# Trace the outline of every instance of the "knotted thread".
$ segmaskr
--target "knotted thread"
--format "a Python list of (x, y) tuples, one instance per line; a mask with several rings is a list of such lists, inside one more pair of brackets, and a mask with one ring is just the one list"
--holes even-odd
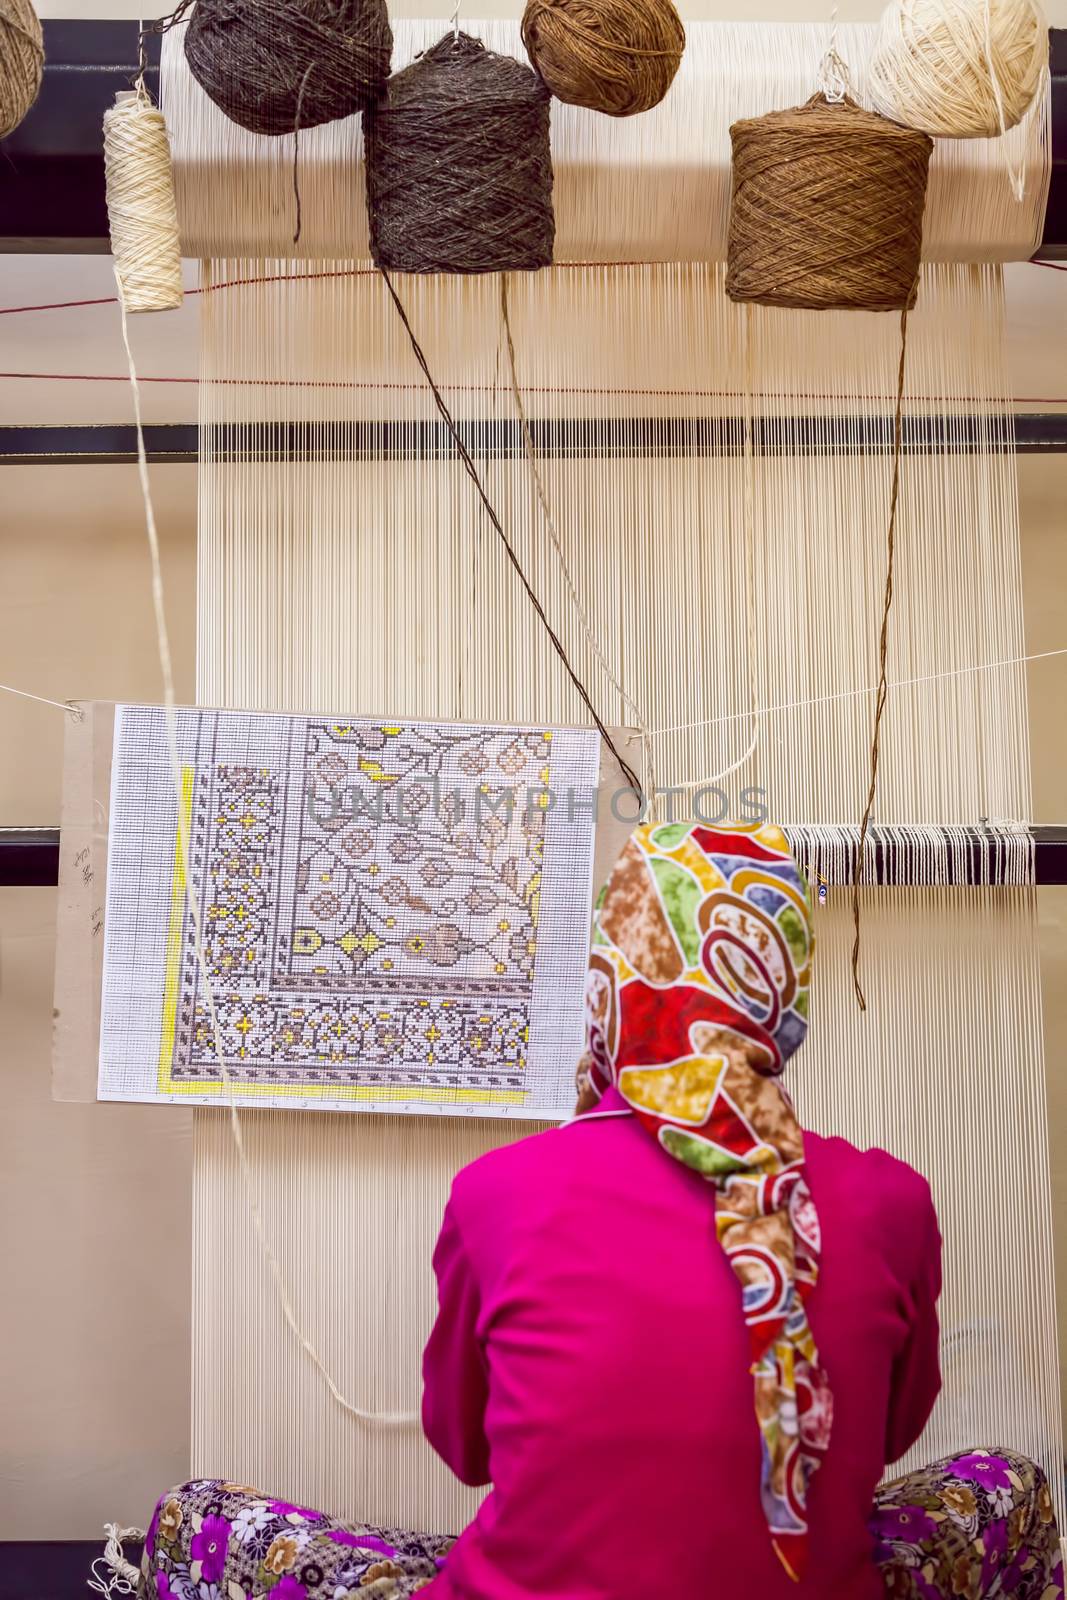
[(198, 0), (184, 36), (185, 54), (194, 77), (212, 101), (234, 122), (256, 134), (283, 136), (362, 112), (381, 92), (389, 73), (392, 35), (384, 0)]
[(548, 90), (526, 64), (492, 52), (468, 34), (449, 34), (390, 81), (381, 100), (365, 114), (367, 199), (372, 257), (378, 266), (411, 272), (477, 273), (536, 269), (551, 263), (554, 238)]
[(21, 122), (35, 101), (41, 85), (44, 59), (43, 37), (40, 23), (30, 0), (0, 0), (0, 138), (10, 134)]
[(531, 60), (552, 93), (561, 100), (615, 116), (627, 116), (650, 109), (663, 99), (677, 71), (685, 44), (685, 29), (671, 0), (528, 0), (522, 22), (522, 37)]
[(896, 0), (884, 11), (867, 81), (873, 104), (886, 115), (935, 136), (959, 138), (1000, 135), (1021, 120), (1037, 92), (1048, 57), (1048, 28), (1034, 0)]
[(926, 134), (897, 125), (863, 110), (848, 98), (831, 104), (819, 93), (803, 106), (737, 122), (732, 126), (733, 176), (726, 289), (731, 299), (775, 306), (820, 309), (900, 310), (914, 304), (920, 260), (923, 216), (932, 141)]

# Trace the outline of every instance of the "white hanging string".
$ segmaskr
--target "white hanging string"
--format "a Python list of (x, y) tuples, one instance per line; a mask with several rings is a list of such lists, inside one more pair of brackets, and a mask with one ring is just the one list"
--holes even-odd
[(4, 684), (0, 684), (0, 692), (5, 692), (16, 696), (64, 710), (76, 720), (82, 720), (84, 714), (78, 706), (71, 702), (58, 702), (53, 699)]
[[(1067, 646), (1029, 653), (930, 674), (890, 681), (887, 688), (893, 689), (940, 682), (955, 678), (1022, 665), (1067, 655)], [(826, 705), (839, 701), (877, 693), (876, 684), (795, 701), (762, 705), (755, 708), (758, 715), (763, 716)], [(710, 718), (647, 730), (650, 738), (748, 719), (753, 715), (751, 709)], [(77, 703), (70, 701), (61, 702), (8, 685), (0, 684), (0, 692), (5, 692), (63, 710), (76, 719), (81, 721), (84, 715)]]
[(339, 1406), (356, 1420), (404, 1427), (418, 1424), (417, 1412), (401, 1410), (372, 1411), (356, 1405), (343, 1394), (297, 1317), (282, 1266), (268, 1234), (246, 1145), (232, 1077), (225, 1054), (213, 986), (203, 942), (202, 921), (189, 867), (187, 831), (181, 820), (182, 770), (178, 744), (176, 707), (171, 654), (166, 620), (161, 558), (147, 464), (139, 385), (119, 278), (119, 300), (122, 334), (128, 365), (138, 445), (138, 465), (151, 563), (151, 583), (158, 650), (164, 689), (164, 706), (169, 750), (179, 820), (177, 840), (196, 957), (207, 1002), (217, 1062), (228, 1094), (230, 1125), (256, 1235), (265, 1256), (286, 1323)]
[[(909, 678), (891, 680), (887, 686), (889, 690), (919, 685), (930, 684), (1067, 655), (1067, 646), (1051, 649)], [(805, 699), (766, 705), (759, 708), (760, 715), (768, 715), (820, 706), (878, 693), (878, 685), (869, 685), (863, 687)], [(711, 718), (666, 726), (650, 730), (653, 735), (660, 736), (747, 719), (751, 714), (748, 710)]]
[(841, 103), (849, 93), (850, 83), (848, 66), (838, 51), (838, 6), (835, 0), (831, 7), (830, 38), (827, 51), (821, 63), (819, 76), (821, 92), (828, 103)]
[[(1001, 139), (1007, 131), (1004, 96), (996, 66), (992, 34), (992, 0), (984, 0), (984, 40), (986, 61), (996, 108)], [(1010, 153), (1005, 147), (1005, 165), (1015, 198), (1020, 204), (1025, 197), (1026, 167), (1022, 162), (1013, 163)]]
[[(139, 1569), (124, 1558), (123, 1544), (130, 1541), (143, 1542), (146, 1536), (145, 1530), (135, 1527), (122, 1527), (116, 1523), (107, 1523), (104, 1528), (107, 1540), (103, 1554), (92, 1561), (90, 1569), (92, 1575), (87, 1581), (88, 1588), (110, 1600), (115, 1596), (133, 1596), (139, 1592), (141, 1575)], [(102, 1565), (106, 1572), (98, 1570)]]

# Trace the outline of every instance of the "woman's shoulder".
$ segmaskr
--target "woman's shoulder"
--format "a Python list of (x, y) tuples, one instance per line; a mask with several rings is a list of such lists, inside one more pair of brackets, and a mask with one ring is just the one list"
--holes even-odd
[(484, 1202), (517, 1188), (525, 1188), (540, 1177), (550, 1177), (568, 1163), (570, 1152), (567, 1147), (565, 1127), (555, 1127), (522, 1134), (485, 1151), (461, 1169), (453, 1182), (453, 1194)]
[(937, 1221), (929, 1182), (923, 1175), (907, 1162), (879, 1147), (861, 1148), (838, 1136), (827, 1137), (805, 1132), (805, 1156), (812, 1188), (817, 1198), (820, 1190), (828, 1197), (836, 1192), (842, 1192), (853, 1206), (862, 1196), (870, 1205), (892, 1212), (903, 1212), (913, 1220), (923, 1215)]

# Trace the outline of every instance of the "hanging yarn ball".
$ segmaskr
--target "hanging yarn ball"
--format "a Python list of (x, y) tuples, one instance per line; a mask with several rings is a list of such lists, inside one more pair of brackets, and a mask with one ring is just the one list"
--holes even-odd
[(103, 117), (106, 193), (113, 258), (122, 303), (129, 312), (168, 310), (180, 306), (183, 298), (179, 236), (170, 148), (164, 118), (142, 87), (134, 93), (121, 93)]
[(450, 33), (408, 67), (390, 79), (381, 100), (366, 112), (365, 123), (367, 198), (372, 256), (377, 266), (412, 272), (478, 273), (537, 269), (551, 263), (554, 238), (548, 89), (531, 69), (513, 58), (491, 52), (479, 41), (463, 33)]
[(192, 74), (212, 101), (232, 120), (253, 133), (278, 137), (362, 112), (380, 94), (389, 74), (392, 34), (384, 0), (198, 0), (184, 35), (184, 49)]
[(30, 0), (0, 0), (0, 139), (16, 129), (35, 102), (42, 80), (44, 52), (41, 24)]
[(521, 34), (532, 63), (557, 99), (615, 116), (626, 116), (648, 110), (663, 99), (677, 71), (685, 44), (685, 29), (671, 0), (527, 0)]
[(819, 93), (801, 107), (737, 122), (731, 127), (733, 174), (726, 289), (731, 299), (775, 306), (821, 309), (894, 310), (915, 304), (921, 250), (923, 216), (932, 139), (865, 111), (847, 98), (833, 104)]
[(1037, 93), (1048, 58), (1048, 28), (1034, 0), (893, 0), (882, 17), (867, 82), (872, 102), (882, 114), (933, 135), (956, 138), (996, 136), (1019, 123)]

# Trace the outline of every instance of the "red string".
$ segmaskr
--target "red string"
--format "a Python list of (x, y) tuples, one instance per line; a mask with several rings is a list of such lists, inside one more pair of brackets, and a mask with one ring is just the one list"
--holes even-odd
[[(311, 272), (287, 273), (223, 280), (214, 284), (186, 289), (186, 295), (192, 297), (232, 288), (298, 281), (316, 281), (377, 275), (378, 269), (372, 266), (358, 268)], [(96, 298), (16, 306), (0, 307), (0, 315), (9, 315), (40, 311), (80, 308), (118, 303), (116, 295)], [(597, 267), (617, 269), (629, 269), (668, 265), (661, 262), (629, 260), (608, 262), (579, 261), (554, 264), (554, 270), (570, 270)], [(1067, 264), (1032, 259), (1028, 264), (1058, 271), (1067, 271)]]
[[(378, 269), (372, 266), (358, 268), (329, 270), (313, 272), (282, 273), (226, 280), (185, 290), (186, 296), (193, 297), (236, 287), (256, 286), (286, 282), (301, 282), (378, 276)], [(118, 303), (116, 295), (96, 298), (16, 306), (0, 307), (0, 315), (18, 314), (30, 312), (80, 308)], [(577, 261), (554, 264), (558, 271), (600, 266), (607, 268), (639, 268), (662, 265), (667, 263), (637, 260), (606, 262)]]
[[(417, 383), (365, 382), (346, 380), (298, 380), (232, 377), (207, 379), (208, 383), (222, 386), (387, 392), (422, 392), (425, 386)], [(575, 396), (606, 396), (693, 399), (741, 399), (741, 391), (639, 388), (619, 388), (522, 385), (524, 394)], [(98, 374), (19, 372), (0, 372), (0, 380), (57, 381), (129, 384), (128, 374)], [(511, 394), (510, 386), (503, 384), (440, 384), (440, 388), (449, 392)], [(989, 396), (961, 396), (915, 395), (913, 399), (926, 402), (987, 404)], [(199, 385), (202, 380), (195, 376), (159, 376), (139, 375), (140, 383)], [(1020, 404), (1067, 405), (1067, 396), (1013, 396), (1013, 403)], [(789, 397), (795, 399), (825, 399), (825, 394), (797, 391)], [(754, 392), (752, 398), (766, 398), (765, 392)], [(876, 398), (893, 399), (886, 395)]]
[[(185, 291), (190, 296), (206, 294), (226, 289), (289, 282), (377, 276), (378, 268), (368, 267), (289, 273), (230, 279)], [(524, 392), (531, 394), (589, 395), (606, 393), (628, 397), (743, 399), (742, 391), (631, 388), (606, 390), (575, 386), (559, 388), (524, 386)], [(423, 388), (421, 384), (373, 383), (338, 380), (297, 380), (229, 378), (210, 380), (222, 386), (395, 391), (409, 392)], [(8, 372), (0, 374), (0, 380), (99, 382), (129, 383), (128, 375)], [(0, 315), (6, 315), (117, 304), (117, 296), (18, 306), (0, 307)], [(558, 270), (594, 267), (641, 268), (664, 264), (637, 260), (605, 263), (582, 261), (556, 264)], [(934, 403), (983, 403), (989, 397), (923, 395), (914, 399)], [(452, 392), (481, 393), (508, 392), (506, 386), (492, 385), (441, 385)], [(198, 377), (172, 376), (142, 376), (142, 383), (198, 385)], [(1015, 404), (1067, 404), (1067, 397), (1037, 396), (1014, 396)], [(1067, 264), (1033, 259), (1029, 264), (1067, 272)], [(797, 391), (793, 399), (825, 399), (821, 394)]]

